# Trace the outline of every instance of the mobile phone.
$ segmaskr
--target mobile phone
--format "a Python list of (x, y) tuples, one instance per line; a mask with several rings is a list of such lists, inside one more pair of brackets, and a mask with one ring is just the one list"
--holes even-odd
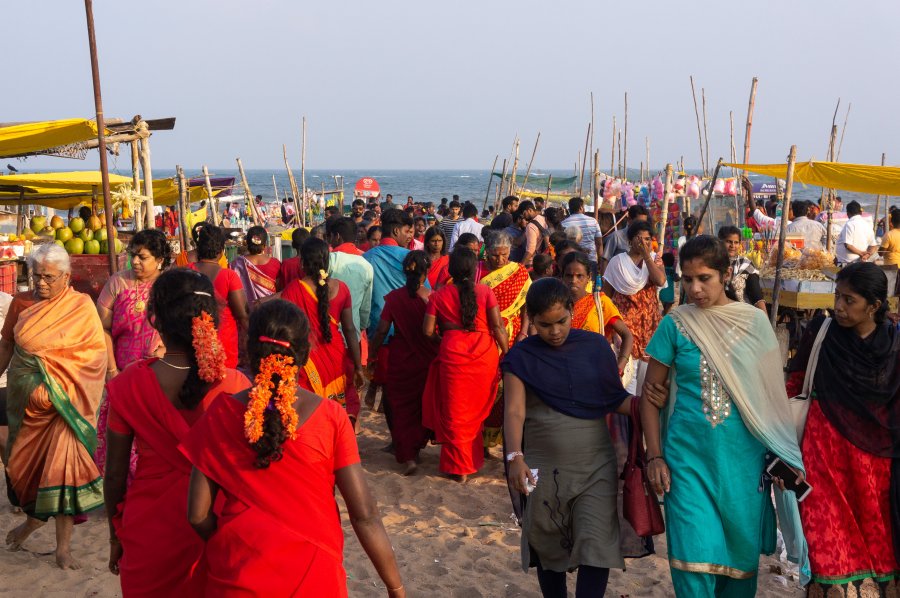
[(794, 491), (797, 496), (798, 502), (802, 502), (809, 494), (812, 490), (812, 486), (808, 484), (805, 480), (799, 484), (796, 483), (796, 473), (784, 462), (780, 458), (776, 458), (765, 470), (770, 476), (779, 478), (784, 481), (785, 489)]

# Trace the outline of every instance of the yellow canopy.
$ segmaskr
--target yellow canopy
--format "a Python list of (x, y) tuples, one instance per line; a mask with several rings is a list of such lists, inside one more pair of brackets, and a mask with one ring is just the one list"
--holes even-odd
[[(179, 198), (179, 190), (174, 178), (169, 178), (165, 179), (155, 179), (153, 183), (154, 205), (159, 206), (169, 206), (176, 205)], [(189, 194), (188, 199), (189, 203), (196, 203), (208, 199), (206, 191), (203, 186), (189, 186)], [(216, 197), (225, 190), (213, 188), (213, 196)]]
[[(100, 171), (72, 171), (74, 172), (36, 173), (0, 175), (0, 191), (13, 192), (19, 193), (18, 186), (26, 189), (26, 195), (30, 193), (53, 194), (72, 194), (80, 192), (90, 194), (94, 188), (102, 185), (101, 175)], [(131, 178), (109, 173), (109, 180), (112, 187), (131, 182)]]
[(98, 137), (98, 130), (95, 122), (87, 119), (67, 119), (61, 120), (28, 123), (0, 128), (0, 158), (28, 154)]
[[(795, 163), (794, 180), (804, 184), (877, 195), (900, 196), (900, 168), (895, 167), (827, 162), (810, 161)], [(783, 179), (787, 177), (787, 164), (736, 164), (726, 163), (725, 166)]]

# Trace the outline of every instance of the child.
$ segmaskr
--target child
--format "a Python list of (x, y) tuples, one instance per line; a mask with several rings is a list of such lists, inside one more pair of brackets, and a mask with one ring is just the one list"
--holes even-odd
[(674, 292), (676, 271), (675, 268), (675, 258), (673, 253), (663, 253), (662, 259), (667, 281), (667, 286), (659, 291), (659, 299), (662, 303), (663, 307), (663, 315), (667, 315), (674, 304), (675, 290)]
[(553, 265), (554, 265), (552, 257), (548, 254), (537, 254), (533, 259), (531, 276), (532, 280), (536, 280), (552, 276)]

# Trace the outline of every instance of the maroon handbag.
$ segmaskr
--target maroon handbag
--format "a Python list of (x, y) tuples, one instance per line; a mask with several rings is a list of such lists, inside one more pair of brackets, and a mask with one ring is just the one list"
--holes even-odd
[(632, 432), (628, 455), (621, 477), (623, 481), (623, 517), (633, 528), (637, 535), (642, 537), (662, 534), (666, 530), (660, 506), (656, 495), (651, 488), (646, 471), (645, 454), (640, 416), (638, 407), (639, 399), (634, 397), (631, 408)]

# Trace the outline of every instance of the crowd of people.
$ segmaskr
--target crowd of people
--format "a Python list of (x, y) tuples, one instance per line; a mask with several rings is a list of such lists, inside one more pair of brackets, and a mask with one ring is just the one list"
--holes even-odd
[[(560, 206), (506, 196), (496, 214), (462, 201), (395, 206), (389, 196), (384, 204), (354, 200), (349, 217), (333, 213), (323, 224), (291, 234), (295, 255), (281, 261), (270, 255), (266, 228), (248, 228), (243, 255), (224, 265), (225, 230), (202, 222), (191, 231), (197, 249), (175, 257), (162, 231), (142, 230), (128, 242), (131, 268), (110, 278), (96, 303), (71, 288), (69, 255), (53, 243), (32, 253), (34, 289), (13, 299), (0, 335), (0, 372), (9, 370), (8, 439), (4, 456), (10, 500), (27, 515), (6, 541), (18, 549), (36, 529), (54, 517), (59, 567), (78, 567), (70, 549), (74, 525), (105, 504), (110, 536), (109, 570), (121, 578), (123, 595), (347, 595), (335, 486), (344, 498), (354, 531), (390, 596), (405, 596), (400, 568), (362, 470), (356, 440), (363, 401), (373, 409), (379, 392), (399, 473), (416, 476), (424, 447), (440, 444), (439, 472), (461, 484), (480, 471), (496, 446), (501, 449), (514, 510), (522, 527), (522, 568), (535, 567), (544, 597), (566, 597), (566, 573), (577, 569), (576, 597), (603, 596), (611, 568), (653, 552), (652, 536), (639, 536), (622, 514), (620, 474), (634, 439), (646, 450), (646, 481), (663, 500), (672, 581), (677, 596), (755, 596), (759, 556), (776, 550), (776, 526), (810, 596), (890, 596), (900, 592), (900, 336), (887, 313), (887, 277), (865, 258), (840, 270), (832, 317), (814, 319), (785, 375), (755, 268), (742, 254), (741, 230), (724, 226), (715, 236), (696, 234), (691, 217), (677, 254), (661, 250), (647, 209), (629, 208), (624, 229), (587, 214), (580, 197)], [(857, 258), (878, 249), (853, 228), (854, 208), (839, 242)], [(788, 397), (799, 395), (809, 414), (799, 423)], [(822, 230), (796, 217), (791, 224), (802, 234), (821, 235)], [(800, 504), (793, 488), (805, 482), (814, 488)], [(791, 473), (765, 475), (775, 459)]]

